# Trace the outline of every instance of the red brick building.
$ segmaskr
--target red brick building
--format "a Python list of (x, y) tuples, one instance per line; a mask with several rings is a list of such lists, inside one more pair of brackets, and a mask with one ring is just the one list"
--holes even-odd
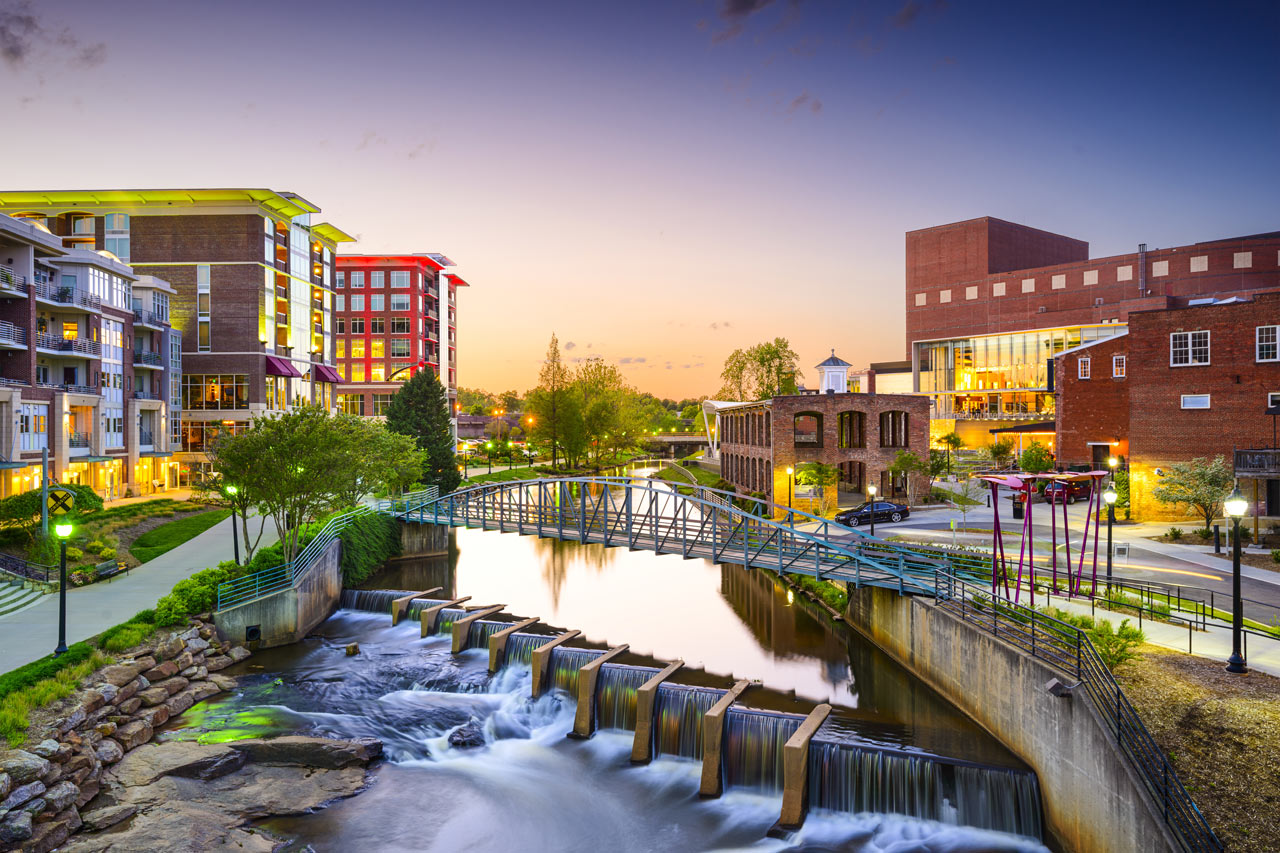
[(1257, 500), (1257, 515), (1280, 517), (1280, 454), (1274, 448), (1274, 420), (1265, 412), (1280, 401), (1280, 294), (1279, 290), (1223, 299), (1190, 300), (1176, 307), (1131, 313), (1126, 336), (1062, 354), (1056, 361), (1060, 463), (1065, 464), (1097, 464), (1100, 442), (1116, 447), (1118, 456), (1129, 456), (1133, 513), (1136, 518), (1174, 517), (1167, 507), (1152, 500), (1151, 493), (1163, 470), (1174, 462), (1221, 455), (1233, 461), (1246, 496)]

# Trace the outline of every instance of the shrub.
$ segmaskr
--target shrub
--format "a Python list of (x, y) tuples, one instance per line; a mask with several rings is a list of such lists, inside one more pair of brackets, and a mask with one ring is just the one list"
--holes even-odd
[(168, 626), (182, 623), (190, 615), (211, 610), (216, 606), (218, 585), (226, 581), (235, 579), (245, 574), (244, 568), (236, 566), (232, 561), (225, 561), (217, 567), (203, 570), (177, 583), (169, 594), (161, 598), (157, 603), (154, 613), (156, 626)]
[(1280, 549), (1272, 549), (1270, 553), (1273, 560), (1273, 562), (1280, 563)]
[(366, 580), (388, 559), (400, 553), (400, 538), (398, 522), (390, 517), (379, 514), (371, 514), (355, 518), (341, 534), (341, 568), (344, 585), (351, 586)]
[(1199, 528), (1194, 531), (1195, 535), (1201, 539), (1207, 541), (1212, 538), (1213, 533), (1212, 528)]
[(1145, 641), (1144, 632), (1130, 625), (1130, 619), (1124, 619), (1120, 624), (1119, 628), (1113, 631), (1111, 623), (1105, 620), (1101, 621), (1089, 632), (1089, 636), (1103, 661), (1112, 670), (1138, 657), (1136, 648)]
[(115, 559), (117, 556), (117, 552), (114, 548), (104, 547), (99, 551), (98, 556), (104, 560)]
[(68, 547), (66, 550), (67, 559), (70, 561), (78, 561), (82, 559), (85, 553), (81, 549), (73, 547)]
[(56, 565), (59, 560), (59, 545), (53, 537), (45, 537), (37, 536), (28, 546), (26, 550), (28, 560), (34, 563), (46, 565)]
[(1172, 540), (1180, 540), (1183, 535), (1183, 529), (1176, 527), (1171, 527), (1168, 532), (1168, 538)]

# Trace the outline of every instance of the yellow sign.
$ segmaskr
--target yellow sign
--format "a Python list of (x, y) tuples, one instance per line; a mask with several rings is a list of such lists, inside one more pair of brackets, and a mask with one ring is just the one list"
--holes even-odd
[(49, 489), (47, 500), (49, 515), (60, 516), (70, 513), (74, 507), (75, 497), (74, 493), (67, 489), (61, 488)]

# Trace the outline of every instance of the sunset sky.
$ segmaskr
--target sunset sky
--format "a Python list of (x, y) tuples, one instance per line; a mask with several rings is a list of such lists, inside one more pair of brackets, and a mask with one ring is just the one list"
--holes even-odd
[(445, 252), (474, 286), (460, 295), (459, 383), (494, 390), (531, 387), (553, 330), (572, 359), (597, 354), (617, 363), (639, 388), (672, 398), (715, 393), (726, 353), (778, 335), (792, 340), (811, 383), (830, 348), (857, 366), (903, 357), (903, 232), (987, 214), (1088, 240), (1094, 256), (1280, 229), (1280, 5), (1274, 2), (1041, 4), (918, 0), (854, 3), (778, 0), (531, 2), (102, 2), (0, 0), (0, 162), (4, 189), (262, 186), (297, 192), (323, 208), (324, 218), (360, 237), (351, 252)]

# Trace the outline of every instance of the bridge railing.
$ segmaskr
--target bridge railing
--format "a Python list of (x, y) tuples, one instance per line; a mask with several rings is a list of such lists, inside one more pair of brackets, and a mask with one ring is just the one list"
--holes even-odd
[(374, 507), (380, 512), (393, 513), (398, 512), (410, 507), (434, 500), (438, 497), (439, 492), (437, 486), (432, 486), (425, 489), (409, 492), (393, 497), (380, 499), (375, 502)]
[(936, 604), (969, 623), (1072, 676), (1086, 694), (1159, 807), (1171, 832), (1186, 851), (1216, 853), (1223, 850), (1222, 844), (1186, 790), (1163, 750), (1158, 746), (1087, 635), (1079, 629), (1029, 607), (990, 597), (990, 588), (973, 583), (941, 568), (933, 581)]

